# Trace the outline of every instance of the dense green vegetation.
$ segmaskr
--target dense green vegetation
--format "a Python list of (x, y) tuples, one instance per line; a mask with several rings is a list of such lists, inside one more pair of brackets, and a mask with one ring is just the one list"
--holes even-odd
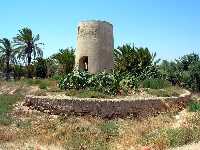
[[(73, 70), (74, 66), (74, 49), (65, 49), (60, 51), (49, 58), (45, 59), (40, 56), (36, 57), (29, 65), (22, 64), (17, 56), (9, 55), (13, 60), (16, 59), (17, 61), (10, 60), (9, 65), (10, 70), (9, 73), (17, 80), (22, 77), (37, 78), (35, 79), (22, 78), (19, 82), (29, 86), (36, 85), (41, 89), (36, 95), (45, 95), (47, 91), (55, 91), (60, 90), (54, 88), (56, 83), (53, 79), (59, 80), (59, 88), (66, 90), (65, 94), (71, 96), (98, 98), (111, 98), (116, 95), (124, 95), (143, 87), (148, 94), (165, 97), (172, 96), (179, 96), (180, 86), (195, 91), (200, 91), (199, 84), (200, 86), (200, 62), (199, 55), (195, 54), (186, 55), (172, 62), (166, 61), (159, 62), (155, 60), (155, 54), (151, 54), (149, 50), (145, 48), (136, 48), (130, 45), (125, 45), (114, 51), (115, 57), (115, 67), (113, 71), (109, 73), (103, 72), (94, 75), (87, 72)], [(138, 121), (118, 119), (120, 120), (98, 121), (93, 118), (76, 119), (72, 118), (60, 118), (56, 121), (47, 117), (40, 118), (39, 122), (37, 116), (35, 119), (37, 123), (34, 123), (34, 117), (26, 120), (13, 120), (10, 114), (13, 106), (20, 98), (20, 96), (0, 95), (0, 126), (14, 124), (19, 131), (15, 133), (15, 137), (7, 136), (7, 131), (1, 130), (4, 140), (15, 138), (19, 138), (38, 137), (40, 141), (44, 142), (45, 140), (49, 143), (54, 143), (62, 141), (61, 145), (68, 148), (78, 149), (84, 147), (92, 149), (108, 149), (117, 143), (121, 143), (129, 148), (130, 145), (150, 145), (156, 149), (165, 149), (170, 147), (174, 147), (196, 142), (200, 140), (200, 123), (199, 114), (200, 106), (199, 101), (193, 101), (188, 104), (188, 110), (197, 114), (187, 119), (187, 123), (175, 128), (170, 126), (173, 118), (168, 114), (158, 116), (158, 118), (150, 118)], [(0, 68), (3, 73), (7, 67), (3, 51), (0, 63), (4, 64)]]
[[(110, 73), (101, 72), (97, 74), (93, 75), (86, 72), (82, 72), (74, 70), (75, 60), (75, 49), (72, 48), (62, 49), (48, 58), (44, 59), (42, 56), (43, 52), (41, 47), (44, 43), (39, 42), (40, 38), (39, 34), (34, 35), (31, 29), (27, 28), (22, 28), (17, 35), (12, 41), (5, 38), (0, 41), (0, 64), (1, 62), (0, 72), (4, 73), (7, 80), (9, 79), (11, 75), (16, 79), (20, 79), (22, 77), (35, 78), (51, 78), (59, 80), (59, 88), (67, 90), (86, 90), (97, 91), (109, 95), (114, 95), (127, 93), (132, 90), (136, 90), (140, 87), (144, 88), (159, 89), (167, 88), (172, 85), (186, 88), (196, 92), (200, 91), (200, 59), (198, 54), (189, 54), (179, 58), (174, 61), (163, 60), (160, 64), (160, 61), (155, 59), (157, 54), (150, 52), (148, 48), (136, 47), (134, 45), (128, 44), (123, 45), (113, 50), (114, 58), (114, 70)], [(45, 84), (40, 87), (45, 89)]]
[(10, 62), (14, 62), (14, 57), (15, 51), (11, 42), (12, 41), (7, 40), (9, 39), (4, 38), (0, 40), (0, 44), (1, 44), (0, 48), (0, 52), (1, 62), (4, 63), (5, 63), (5, 67), (6, 79), (7, 81), (10, 77)]
[[(11, 111), (17, 101), (20, 101), (22, 96), (17, 95), (24, 92), (22, 87), (26, 86), (29, 88), (35, 85), (41, 89), (34, 93), (36, 95), (46, 95), (46, 92), (57, 92), (60, 90), (66, 90), (65, 94), (71, 96), (98, 98), (112, 98), (116, 95), (126, 95), (141, 88), (149, 94), (162, 97), (177, 96), (180, 94), (180, 87), (186, 88), (195, 92), (200, 92), (200, 56), (194, 53), (183, 56), (173, 61), (164, 60), (161, 62), (156, 59), (156, 54), (150, 52), (148, 48), (138, 48), (130, 44), (123, 45), (113, 50), (114, 58), (114, 69), (111, 73), (101, 72), (95, 74), (91, 74), (87, 72), (74, 70), (75, 60), (75, 49), (71, 48), (62, 49), (48, 58), (43, 58), (43, 52), (39, 34), (33, 34), (32, 30), (28, 28), (22, 28), (16, 36), (11, 40), (4, 38), (0, 40), (0, 70), (4, 75), (1, 79), (10, 80), (13, 76), (15, 85), (20, 78), (19, 84), (22, 86), (17, 87), (15, 93), (10, 95), (0, 94), (0, 127), (15, 128), (17, 131), (0, 129), (0, 140), (8, 141), (15, 139), (21, 139), (40, 137), (39, 141), (44, 142), (45, 140), (49, 143), (59, 143), (66, 148), (77, 149), (107, 149), (120, 143), (127, 146), (134, 145), (150, 145), (156, 149), (165, 149), (169, 147), (174, 147), (199, 141), (200, 139), (200, 104), (199, 100), (191, 101), (188, 105), (188, 111), (195, 114), (187, 118), (185, 122), (176, 127), (172, 127), (172, 122), (176, 122), (175, 117), (170, 114), (163, 114), (157, 117), (140, 120), (118, 119), (120, 120), (99, 120), (99, 118), (58, 118), (50, 119), (42, 114), (34, 118), (33, 114), (24, 115), (24, 112), (16, 113), (11, 115)], [(23, 119), (13, 120), (17, 115), (21, 116), (25, 115)], [(0, 81), (0, 85), (12, 83)], [(52, 78), (58, 81), (60, 89), (57, 88), (57, 83)]]
[(174, 85), (176, 84), (182, 87), (184, 87), (190, 89), (194, 91), (200, 91), (200, 59), (198, 54), (191, 53), (193, 54), (186, 55), (174, 61), (170, 62), (166, 61), (166, 60), (161, 63), (161, 65), (159, 65), (159, 69), (163, 79), (165, 79), (169, 81)]
[[(156, 54), (151, 54), (148, 48), (138, 48), (133, 45), (127, 44), (120, 46), (116, 49), (114, 51), (115, 70), (117, 70), (120, 72), (126, 72), (130, 73), (135, 76), (139, 76), (143, 79), (147, 77), (154, 78), (158, 77), (158, 73), (156, 67), (156, 65), (157, 61), (154, 61)], [(142, 72), (142, 76), (141, 74)]]
[[(78, 90), (83, 89), (89, 89), (94, 91), (98, 91), (109, 95), (113, 95), (130, 92), (130, 90), (134, 90), (139, 87), (155, 89), (161, 89), (166, 88), (172, 86), (179, 86), (194, 91), (200, 91), (200, 62), (199, 55), (195, 54), (189, 54), (182, 57), (174, 61), (170, 62), (165, 60), (160, 63), (159, 64), (159, 60), (155, 61), (156, 54), (151, 54), (147, 48), (138, 48), (133, 45), (127, 44), (114, 50), (114, 55), (115, 67), (113, 72), (109, 73), (102, 72), (95, 75), (90, 74), (86, 72), (73, 71), (62, 78), (59, 85), (61, 89), (69, 90), (70, 89), (74, 89)], [(160, 92), (164, 97), (170, 93), (175, 96), (176, 94), (171, 91), (167, 93)]]

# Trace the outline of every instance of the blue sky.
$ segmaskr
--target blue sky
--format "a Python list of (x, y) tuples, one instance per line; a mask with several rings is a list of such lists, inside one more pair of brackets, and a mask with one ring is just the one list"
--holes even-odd
[(17, 34), (18, 30), (24, 27), (30, 27), (34, 33), (39, 33), (41, 37), (41, 41), (45, 43), (44, 52), (45, 58), (58, 51), (59, 48), (76, 47), (76, 28), (78, 23), (82, 20), (105, 20), (111, 22), (114, 27), (114, 31), (115, 47), (116, 47), (125, 43), (135, 43), (136, 46), (141, 47), (148, 47), (151, 51), (157, 53), (157, 58), (166, 59), (173, 59), (192, 52), (200, 53), (200, 0), (2, 0), (0, 7), (0, 38), (6, 37), (7, 38), (11, 38)]

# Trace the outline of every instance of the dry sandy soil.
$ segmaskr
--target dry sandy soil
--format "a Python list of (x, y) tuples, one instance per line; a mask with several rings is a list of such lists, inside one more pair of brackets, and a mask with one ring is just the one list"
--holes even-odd
[[(187, 126), (187, 119), (195, 115), (185, 110), (177, 114), (161, 114), (161, 115), (140, 120), (134, 119), (126, 119), (104, 120), (99, 118), (89, 117), (77, 117), (73, 116), (63, 117), (52, 115), (50, 115), (33, 110), (31, 110), (27, 107), (23, 106), (23, 101), (17, 103), (10, 115), (14, 118), (14, 122), (8, 126), (0, 125), (0, 150), (11, 150), (15, 149), (22, 150), (65, 150), (63, 149), (72, 150), (92, 150), (99, 149), (104, 150), (108, 149), (115, 150), (144, 150), (144, 140), (143, 136), (149, 133), (165, 128), (172, 128), (174, 129)], [(36, 86), (29, 86), (17, 85), (17, 88), (10, 85), (4, 85), (6, 84), (0, 86), (0, 94), (4, 93), (14, 95), (18, 90), (23, 91), (24, 95), (28, 95), (37, 93), (41, 90)], [(154, 141), (155, 143), (152, 142), (147, 146), (153, 150), (161, 150), (170, 149), (162, 138), (159, 138)], [(200, 150), (200, 143), (196, 144), (193, 144), (169, 150)]]

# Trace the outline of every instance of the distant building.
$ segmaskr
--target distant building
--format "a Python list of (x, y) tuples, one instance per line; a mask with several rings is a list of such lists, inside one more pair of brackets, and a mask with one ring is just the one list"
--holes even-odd
[(95, 73), (103, 71), (107, 72), (113, 69), (114, 62), (113, 61), (114, 37), (113, 39), (113, 25), (105, 21), (82, 21), (78, 26), (77, 46), (76, 57), (76, 66), (77, 66), (79, 70), (85, 70), (91, 73)]

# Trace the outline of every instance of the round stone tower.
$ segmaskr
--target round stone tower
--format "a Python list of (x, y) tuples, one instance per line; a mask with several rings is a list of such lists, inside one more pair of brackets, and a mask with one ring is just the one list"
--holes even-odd
[(104, 21), (83, 21), (79, 23), (78, 28), (77, 46), (76, 57), (76, 66), (81, 70), (85, 70), (91, 73), (95, 73), (103, 71), (109, 72), (108, 71), (112, 70), (113, 66), (113, 53), (114, 45), (113, 32), (113, 28), (112, 24), (109, 23)]

